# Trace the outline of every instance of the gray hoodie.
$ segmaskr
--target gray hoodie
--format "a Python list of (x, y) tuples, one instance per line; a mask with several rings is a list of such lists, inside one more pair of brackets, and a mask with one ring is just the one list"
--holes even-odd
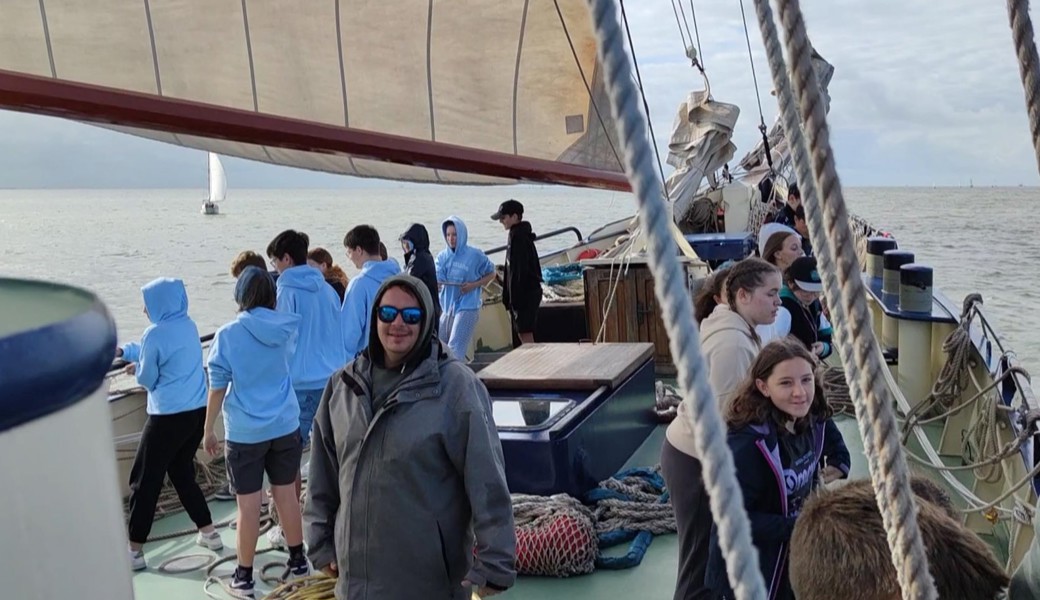
[[(707, 365), (712, 390), (723, 412), (749, 374), (750, 368), (762, 345), (755, 331), (745, 319), (726, 305), (720, 303), (701, 324), (699, 337)], [(690, 423), (689, 409), (684, 401), (679, 405), (676, 418), (670, 423), (666, 431), (666, 438), (671, 445), (683, 453), (698, 458), (694, 446), (694, 433)]]
[(461, 586), (464, 579), (475, 585), (509, 588), (515, 581), (515, 534), (511, 502), (504, 472), (501, 445), (490, 415), (490, 399), (484, 386), (469, 368), (452, 358), (433, 334), (433, 300), (424, 284), (411, 276), (396, 276), (384, 282), (376, 296), (375, 307), (389, 286), (406, 286), (419, 299), (425, 315), (416, 349), (407, 359), (380, 408), (373, 413), (371, 398), (374, 378), (382, 379), (382, 351), (373, 317), (368, 349), (329, 380), (315, 418), (304, 523), (309, 557), (317, 569), (336, 562), (339, 574), (335, 597), (353, 600), (469, 599), (471, 593)]

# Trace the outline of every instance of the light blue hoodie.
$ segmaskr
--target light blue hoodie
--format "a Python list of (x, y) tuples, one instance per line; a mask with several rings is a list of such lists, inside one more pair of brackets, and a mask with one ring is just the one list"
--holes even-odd
[[(463, 221), (455, 215), (448, 217), (442, 224), (442, 236), (450, 223), (455, 225), (457, 237), (456, 249), (447, 247), (436, 256), (437, 281), (458, 284), (476, 281), (494, 271), (494, 265), (484, 252), (467, 245), (468, 231)], [(438, 296), (444, 313), (466, 310), (479, 310), (482, 304), (481, 289), (475, 289), (465, 294), (461, 294), (460, 285), (442, 285)]]
[(290, 361), (296, 348), (297, 332), (301, 318), (297, 315), (258, 307), (239, 314), (236, 319), (217, 330), (208, 357), (210, 389), (222, 389), (231, 386), (224, 399), (223, 412), (226, 439), (238, 443), (258, 443), (281, 437), (299, 429), (299, 406), (290, 375)]
[(202, 359), (203, 354), (196, 323), (187, 315), (188, 299), (183, 281), (179, 279), (159, 278), (141, 288), (149, 319), (153, 324), (144, 331), (140, 343), (132, 342), (122, 346), (124, 360), (135, 363), (137, 382), (147, 390), (147, 413), (151, 415), (175, 414), (206, 406), (206, 385)]
[(376, 294), (384, 280), (399, 273), (401, 269), (396, 260), (389, 258), (385, 261), (371, 260), (364, 263), (359, 274), (350, 280), (345, 294), (342, 310), (343, 331), (347, 362), (354, 359), (359, 353), (367, 347), (369, 338), (369, 326), (373, 304)]
[(321, 271), (308, 265), (299, 265), (286, 270), (277, 278), (277, 310), (301, 316), (296, 350), (291, 362), (292, 386), (298, 390), (324, 389), (329, 377), (347, 362), (344, 352), (339, 297), (333, 288), (327, 284)]

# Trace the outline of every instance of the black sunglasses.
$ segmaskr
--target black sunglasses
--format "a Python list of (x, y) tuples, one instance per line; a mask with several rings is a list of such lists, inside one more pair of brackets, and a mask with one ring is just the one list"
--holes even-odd
[(380, 306), (377, 310), (377, 318), (384, 323), (392, 323), (397, 317), (400, 314), (404, 323), (410, 325), (415, 325), (421, 322), (423, 314), (421, 308), (413, 307), (400, 309), (393, 306)]

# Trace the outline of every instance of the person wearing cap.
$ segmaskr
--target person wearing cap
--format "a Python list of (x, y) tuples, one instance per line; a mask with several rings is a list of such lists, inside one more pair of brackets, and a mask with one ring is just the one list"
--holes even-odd
[(539, 258), (535, 244), (536, 237), (529, 222), (523, 220), (524, 206), (518, 201), (511, 199), (502, 203), (491, 219), (499, 222), (508, 233), (503, 293), (503, 303), (510, 313), (513, 327), (521, 343), (533, 343), (538, 311), (542, 298), (542, 275)]
[(777, 327), (781, 330), (786, 329), (787, 334), (798, 339), (820, 359), (827, 358), (833, 351), (831, 342), (832, 332), (823, 315), (822, 305), (819, 299), (823, 289), (816, 259), (812, 257), (799, 257), (785, 270), (785, 286), (780, 293), (781, 301), (789, 319), (789, 324), (778, 323)]
[(512, 506), (505, 476), (502, 448), (491, 414), (491, 402), (484, 384), (435, 337), (434, 302), (424, 282), (405, 274), (386, 279), (376, 294), (370, 318), (368, 348), (331, 378), (316, 416), (304, 519), (309, 557), (314, 565), (336, 579), (336, 597), (402, 600), (435, 598), (469, 600), (473, 589), (483, 598), (511, 588), (516, 578), (516, 540)]

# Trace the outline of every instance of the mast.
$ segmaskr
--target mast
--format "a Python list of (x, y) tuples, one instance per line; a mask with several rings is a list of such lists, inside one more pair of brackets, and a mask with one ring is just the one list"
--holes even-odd
[(631, 190), (625, 174), (560, 162), (320, 123), (195, 102), (0, 70), (0, 108), (90, 122), (211, 138), (256, 145), (330, 154), (343, 154), (401, 164), (519, 180), (524, 182), (559, 184), (620, 191)]

